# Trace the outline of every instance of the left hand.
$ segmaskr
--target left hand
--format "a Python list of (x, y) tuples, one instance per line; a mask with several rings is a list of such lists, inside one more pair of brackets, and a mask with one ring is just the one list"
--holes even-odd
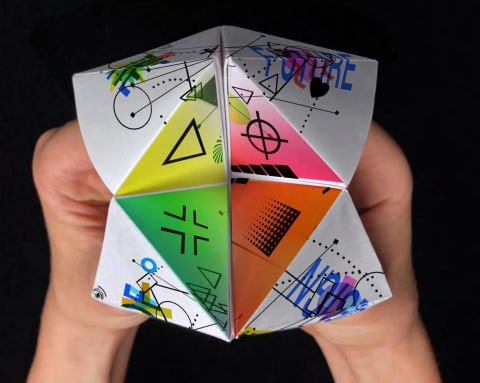
[(33, 177), (43, 212), (50, 246), (50, 279), (45, 301), (36, 353), (27, 383), (40, 382), (79, 382), (92, 376), (88, 383), (114, 381), (113, 376), (120, 382), (128, 364), (128, 357), (138, 326), (147, 319), (146, 315), (113, 307), (97, 301), (91, 295), (104, 235), (108, 206), (112, 195), (95, 171), (85, 148), (77, 121), (70, 121), (62, 127), (48, 130), (38, 139), (33, 156)]

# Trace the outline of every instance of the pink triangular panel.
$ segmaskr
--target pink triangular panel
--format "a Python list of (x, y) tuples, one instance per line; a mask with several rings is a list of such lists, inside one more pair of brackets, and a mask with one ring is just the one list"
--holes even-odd
[[(342, 182), (338, 175), (329, 166), (298, 133), (282, 115), (246, 76), (239, 68), (232, 68), (230, 76), (229, 96), (230, 116), (231, 154), (232, 169), (256, 173), (258, 168), (258, 174), (275, 175), (283, 177), (318, 180), (332, 182)], [(277, 175), (274, 169), (283, 169), (284, 175), (281, 170)], [(268, 170), (274, 168), (270, 174)]]

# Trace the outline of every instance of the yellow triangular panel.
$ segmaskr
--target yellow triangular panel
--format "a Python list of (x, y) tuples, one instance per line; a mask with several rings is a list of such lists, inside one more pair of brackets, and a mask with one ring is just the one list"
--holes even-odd
[(214, 149), (221, 134), (220, 118), (218, 108), (210, 103), (198, 99), (194, 101), (183, 101), (153, 142), (148, 148), (133, 170), (128, 176), (118, 190), (116, 195), (122, 195), (144, 193), (224, 182), (226, 178), (224, 165), (224, 161), (219, 161), (218, 156), (214, 156)]

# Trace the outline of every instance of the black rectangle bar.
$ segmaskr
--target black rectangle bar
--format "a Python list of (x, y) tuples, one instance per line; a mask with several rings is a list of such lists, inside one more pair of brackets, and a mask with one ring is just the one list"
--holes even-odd
[(251, 169), (252, 169), (255, 174), (266, 175), (268, 175), (267, 174), (263, 168), (259, 165), (249, 165)]
[(233, 180), (232, 178), (232, 183), (245, 184), (249, 181), (248, 180), (247, 178), (234, 178)]
[(281, 176), (281, 175), (275, 167), (275, 166), (267, 164), (261, 164), (262, 168), (265, 170), (268, 175), (273, 176), (277, 176), (277, 177)]
[(275, 165), (275, 166), (277, 169), (282, 175), (283, 176), (287, 178), (293, 178), (297, 179), (298, 178), (295, 173), (291, 170), (289, 166), (285, 165)]
[(239, 165), (240, 168), (242, 172), (251, 174), (252, 173), (253, 173), (252, 169), (247, 165)]

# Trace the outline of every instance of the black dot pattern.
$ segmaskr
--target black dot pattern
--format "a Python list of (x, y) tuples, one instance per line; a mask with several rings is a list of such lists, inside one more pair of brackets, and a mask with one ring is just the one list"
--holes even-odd
[(300, 211), (295, 209), (276, 199), (269, 199), (262, 206), (257, 213), (256, 219), (249, 227), (244, 235), (245, 238), (264, 254), (269, 257), (273, 252), (300, 214)]

